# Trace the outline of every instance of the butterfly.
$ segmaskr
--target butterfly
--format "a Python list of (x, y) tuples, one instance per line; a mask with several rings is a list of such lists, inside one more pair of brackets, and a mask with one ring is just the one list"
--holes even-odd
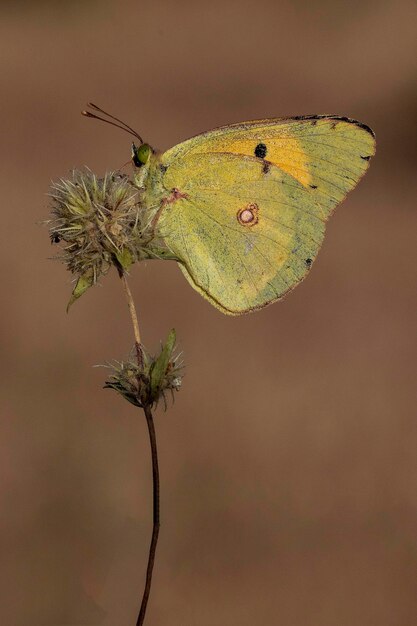
[[(158, 207), (156, 218), (158, 232), (193, 288), (225, 314), (238, 315), (253, 311), (280, 299), (307, 276), (322, 244), (327, 220), (335, 208), (356, 185), (368, 168), (371, 157), (375, 154), (375, 135), (367, 125), (352, 119), (335, 115), (312, 115), (258, 120), (228, 125), (203, 133), (176, 145), (162, 154), (156, 152), (131, 128), (117, 118), (106, 113), (139, 139), (140, 146), (133, 144), (132, 157), (138, 183), (144, 191), (145, 204)], [(88, 117), (98, 117), (94, 113), (84, 112)], [(102, 109), (90, 104), (94, 109), (104, 113)]]

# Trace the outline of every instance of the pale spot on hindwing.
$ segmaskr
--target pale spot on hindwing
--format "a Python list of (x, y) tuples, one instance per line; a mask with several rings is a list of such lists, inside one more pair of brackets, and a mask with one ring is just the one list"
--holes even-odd
[(239, 209), (237, 213), (237, 219), (240, 224), (247, 227), (251, 227), (255, 225), (259, 222), (259, 206), (255, 203), (250, 203), (244, 207)]

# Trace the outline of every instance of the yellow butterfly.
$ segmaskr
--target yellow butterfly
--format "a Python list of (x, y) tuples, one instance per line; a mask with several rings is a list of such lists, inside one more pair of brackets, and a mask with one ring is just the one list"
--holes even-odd
[(265, 119), (229, 125), (201, 134), (175, 146), (159, 155), (129, 127), (125, 126), (139, 138), (141, 146), (133, 145), (132, 159), (137, 169), (135, 179), (143, 194), (145, 206), (158, 207), (155, 222), (160, 236), (192, 286), (223, 313), (237, 315), (261, 308), (281, 298), (307, 276), (323, 241), (326, 221), (334, 209), (356, 185), (368, 168), (370, 159), (376, 153), (374, 132), (366, 125), (351, 119), (334, 115), (313, 115), (288, 118)]

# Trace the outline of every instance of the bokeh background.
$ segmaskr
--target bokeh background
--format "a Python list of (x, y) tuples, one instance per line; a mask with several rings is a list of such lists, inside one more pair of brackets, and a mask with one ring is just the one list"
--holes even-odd
[(118, 167), (130, 157), (130, 139), (125, 133), (81, 117), (79, 112), (90, 99), (129, 122), (156, 147), (164, 149), (194, 134), (222, 124), (270, 116), (333, 113), (355, 117), (375, 128), (378, 150), (367, 176), (331, 218), (323, 248), (309, 278), (282, 302), (242, 318), (226, 318), (191, 289), (174, 263), (156, 261), (133, 268), (131, 280), (146, 345), (154, 350), (174, 325), (188, 365), (183, 387), (172, 409), (156, 413), (162, 487), (162, 525), (147, 626), (415, 626), (417, 619), (417, 429), (415, 396), (416, 352), (416, 75), (417, 5), (411, 0), (321, 0), (94, 2), (4, 2), (0, 4), (1, 247), (0, 594), (0, 624), (7, 626), (130, 626), (135, 625), (142, 592), (151, 525), (151, 477), (147, 429), (142, 414), (102, 387), (107, 371), (91, 366), (128, 355), (133, 340), (120, 281), (112, 273), (65, 314), (71, 283), (64, 267), (47, 259), (55, 253), (40, 222), (48, 213), (46, 194), (51, 180), (66, 175), (73, 166), (88, 166), (99, 174)]

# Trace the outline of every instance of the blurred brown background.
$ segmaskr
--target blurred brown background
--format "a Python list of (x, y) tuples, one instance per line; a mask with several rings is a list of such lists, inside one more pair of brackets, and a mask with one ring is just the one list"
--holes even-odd
[(172, 410), (156, 414), (162, 481), (162, 528), (146, 626), (414, 626), (417, 622), (417, 428), (415, 404), (416, 338), (416, 35), (417, 7), (413, 1), (278, 1), (26, 2), (2, 2), (0, 10), (2, 255), (0, 477), (1, 495), (0, 624), (7, 626), (134, 626), (142, 592), (151, 524), (151, 478), (147, 431), (142, 415), (110, 391), (100, 390), (107, 372), (91, 365), (126, 356), (132, 344), (130, 322), (118, 277), (109, 275), (65, 315), (71, 284), (64, 267), (47, 259), (54, 253), (39, 222), (46, 217), (49, 182), (84, 164), (99, 174), (118, 167), (130, 157), (130, 139), (122, 132), (82, 118), (79, 112), (90, 99), (125, 119), (162, 150), (194, 134), (222, 124), (261, 117), (332, 112), (357, 118), (375, 128), (379, 146), (368, 174), (331, 220), (324, 246), (308, 280), (282, 302), (242, 318), (226, 318), (191, 289), (174, 263), (152, 262), (134, 269), (131, 282), (139, 307), (145, 343), (152, 350), (174, 325), (187, 361), (187, 378)]

